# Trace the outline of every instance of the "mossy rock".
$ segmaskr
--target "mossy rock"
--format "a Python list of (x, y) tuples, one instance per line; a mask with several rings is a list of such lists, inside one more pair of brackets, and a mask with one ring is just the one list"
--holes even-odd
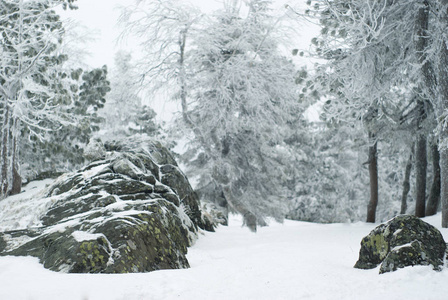
[(401, 215), (385, 223), (380, 225), (371, 231), (369, 235), (362, 239), (359, 260), (355, 263), (355, 268), (364, 269), (372, 269), (380, 265), (380, 273), (390, 272), (404, 267), (418, 265), (432, 265), (435, 270), (439, 270), (443, 264), (446, 248), (446, 244), (440, 232), (433, 226), (414, 216), (406, 215)]
[(46, 189), (44, 199), (36, 199), (42, 202), (47, 201), (49, 207), (41, 217), (42, 227), (0, 233), (0, 255), (34, 256), (39, 258), (44, 267), (54, 271), (77, 273), (113, 273), (146, 272), (162, 269), (185, 268), (189, 266), (186, 256), (187, 249), (196, 240), (198, 228), (208, 229), (214, 226), (204, 226), (203, 216), (198, 199), (185, 176), (178, 168), (172, 155), (157, 142), (142, 149), (133, 149), (127, 152), (109, 152), (98, 161), (93, 162), (76, 172), (62, 175), (50, 186)]
[(387, 225), (382, 224), (374, 229), (370, 234), (362, 239), (360, 252), (359, 259), (355, 265), (355, 268), (364, 269), (369, 269), (376, 268), (386, 257), (389, 252), (389, 244), (384, 235), (384, 231)]

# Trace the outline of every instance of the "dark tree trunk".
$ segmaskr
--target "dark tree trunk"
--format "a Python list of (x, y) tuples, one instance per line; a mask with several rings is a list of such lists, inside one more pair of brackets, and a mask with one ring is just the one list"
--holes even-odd
[(418, 60), (421, 65), (421, 71), (423, 76), (424, 84), (423, 90), (424, 90), (426, 94), (432, 98), (436, 95), (436, 82), (435, 73), (431, 61), (428, 57), (427, 49), (429, 41), (430, 35), (428, 31), (429, 25), (429, 18), (430, 6), (428, 0), (424, 0), (421, 7), (418, 12), (415, 27), (416, 32), (415, 47), (416, 51)]
[(12, 187), (10, 191), (10, 195), (15, 195), (20, 193), (21, 191), (22, 183), (22, 179), (18, 171), (18, 170), (17, 166), (13, 166), (12, 173)]
[[(438, 86), (438, 96), (439, 96), (437, 105), (438, 117), (442, 117), (448, 108), (448, 56), (448, 42), (445, 37), (442, 37), (441, 45), (438, 51), (438, 61), (437, 65), (438, 81), (440, 83)], [(443, 145), (440, 154), (441, 187), (442, 220), (442, 228), (448, 228), (448, 150), (445, 145), (445, 142), (448, 141), (448, 129), (446, 126), (442, 126), (442, 128), (439, 139), (441, 144)], [(448, 0), (440, 0), (439, 2), (441, 5), (439, 12), (438, 19), (440, 28), (448, 28)]]
[(12, 184), (10, 192), (10, 196), (11, 195), (19, 194), (21, 191), (22, 183), (22, 179), (19, 172), (19, 168), (18, 153), (19, 149), (18, 144), (18, 138), (16, 135), (18, 131), (18, 126), (17, 124), (18, 120), (15, 120), (14, 128), (14, 132), (15, 132), (12, 136), (13, 141), (12, 146), (12, 152), (13, 150), (12, 157)]
[(413, 148), (412, 150), (405, 168), (405, 174), (403, 184), (403, 189), (401, 203), (401, 207), (400, 214), (406, 214), (407, 208), (407, 200), (408, 194), (410, 190), (410, 176), (412, 167), (413, 155)]
[[(418, 217), (425, 217), (426, 199), (427, 164), (427, 142), (425, 132), (422, 132), (422, 123), (427, 116), (428, 106), (431, 106), (430, 102), (423, 98), (417, 98), (417, 106), (419, 109), (419, 113), (417, 117), (417, 131), (415, 158), (416, 190), (416, 200), (415, 215)], [(422, 0), (423, 5), (419, 8), (415, 24), (415, 48), (418, 60), (421, 66), (421, 72), (423, 76), (423, 83), (418, 87), (429, 97), (433, 97), (434, 93), (434, 82), (435, 82), (431, 64), (426, 51), (428, 46), (429, 38), (428, 30), (429, 22), (429, 4), (428, 0)]]
[(437, 143), (433, 143), (431, 146), (431, 149), (433, 161), (433, 180), (430, 192), (426, 209), (426, 216), (436, 215), (439, 206), (440, 200), (441, 179), (440, 176), (440, 156)]
[(1, 162), (0, 185), (0, 199), (1, 199), (7, 196), (9, 191), (9, 157), (8, 153), (9, 137), (9, 109), (8, 104), (5, 104), (3, 121), (2, 128), (2, 134), (1, 157)]
[(419, 133), (417, 138), (415, 154), (415, 164), (416, 186), (416, 199), (415, 216), (420, 217), (425, 217), (426, 199), (426, 187), (427, 165), (427, 140), (424, 134)]
[(448, 149), (445, 148), (440, 151), (441, 185), (441, 194), (442, 214), (442, 227), (444, 228), (448, 228)]
[(228, 204), (237, 212), (243, 216), (244, 224), (246, 226), (252, 231), (255, 232), (257, 231), (257, 225), (259, 221), (255, 215), (244, 206), (241, 202), (237, 200), (233, 197), (233, 193), (229, 184), (225, 184), (227, 185), (222, 185), (224, 195)]
[(377, 155), (377, 142), (375, 139), (375, 135), (369, 132), (369, 140), (374, 143), (369, 148), (369, 159), (368, 163), (369, 165), (370, 187), (370, 200), (368, 205), (367, 214), (367, 222), (374, 223), (376, 218), (376, 210), (378, 202), (378, 178)]

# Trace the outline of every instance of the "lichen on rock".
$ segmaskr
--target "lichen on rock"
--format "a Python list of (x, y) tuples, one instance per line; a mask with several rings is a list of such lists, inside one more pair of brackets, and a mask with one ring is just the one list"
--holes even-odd
[(200, 209), (199, 199), (180, 170), (169, 151), (156, 142), (148, 142), (143, 147), (130, 149), (119, 145), (112, 151), (106, 147), (107, 152), (96, 160), (77, 172), (62, 175), (46, 189), (42, 201), (47, 200), (48, 208), (40, 218), (42, 226), (5, 232), (0, 232), (0, 255), (29, 255), (38, 257), (45, 268), (57, 271), (76, 273), (114, 273), (145, 272), (162, 269), (185, 268), (189, 266), (186, 256), (187, 249), (196, 239), (198, 228), (209, 229), (214, 228), (207, 221)]
[(407, 266), (422, 265), (432, 265), (435, 270), (439, 270), (443, 264), (446, 248), (446, 244), (441, 234), (436, 228), (414, 216), (406, 215), (401, 215), (385, 223), (380, 225), (370, 232), (370, 234), (362, 239), (359, 260), (355, 263), (355, 268), (364, 269), (372, 269), (380, 265), (380, 273), (390, 272)]

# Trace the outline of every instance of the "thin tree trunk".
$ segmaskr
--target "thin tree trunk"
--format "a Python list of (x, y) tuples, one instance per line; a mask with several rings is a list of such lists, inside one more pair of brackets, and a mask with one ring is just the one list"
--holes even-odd
[(377, 141), (373, 139), (375, 139), (375, 135), (369, 132), (369, 140), (374, 142), (369, 148), (369, 158), (368, 165), (369, 163), (370, 186), (370, 200), (368, 205), (367, 214), (367, 222), (374, 223), (376, 218), (376, 212), (378, 201), (378, 178), (377, 155)]
[(12, 173), (12, 184), (10, 192), (10, 196), (11, 195), (19, 194), (21, 191), (22, 183), (22, 179), (19, 172), (19, 147), (18, 143), (19, 129), (18, 120), (16, 119), (15, 118), (12, 133), (12, 153), (11, 157), (12, 159), (11, 163)]
[(416, 197), (415, 216), (420, 217), (425, 217), (426, 199), (426, 188), (427, 166), (427, 140), (424, 134), (418, 133), (416, 145), (415, 158), (415, 164), (416, 186)]
[(2, 130), (2, 137), (1, 156), (0, 191), (0, 199), (1, 199), (7, 196), (9, 191), (9, 158), (8, 154), (9, 136), (9, 115), (10, 115), (9, 111), (9, 107), (5, 100), (4, 116)]
[(403, 184), (403, 189), (401, 203), (401, 207), (400, 214), (406, 214), (407, 208), (407, 200), (408, 194), (410, 190), (410, 176), (412, 167), (413, 155), (413, 148), (412, 150), (405, 168), (405, 174)]
[[(422, 132), (422, 122), (427, 116), (427, 107), (431, 103), (425, 99), (417, 98), (417, 105), (420, 109), (417, 121), (417, 131), (415, 158), (416, 190), (416, 200), (415, 215), (418, 217), (424, 217), (425, 215), (426, 202), (427, 160), (427, 142), (425, 132)], [(433, 87), (434, 81), (434, 76), (431, 68), (431, 64), (427, 56), (427, 50), (429, 39), (428, 29), (429, 23), (429, 4), (428, 0), (422, 0), (423, 5), (419, 8), (415, 22), (415, 48), (418, 60), (421, 66), (421, 71), (423, 76), (424, 82), (420, 87), (428, 97), (434, 95)]]
[(424, 90), (431, 98), (435, 97), (436, 91), (436, 80), (433, 67), (431, 61), (428, 57), (427, 49), (429, 41), (430, 35), (428, 31), (429, 25), (429, 16), (430, 8), (428, 0), (424, 0), (421, 7), (418, 11), (416, 20), (415, 29), (416, 36), (415, 41), (415, 46), (418, 60), (421, 65), (421, 71), (423, 76), (424, 84)]
[(243, 216), (244, 223), (251, 231), (256, 232), (257, 230), (257, 217), (251, 212), (239, 201), (235, 199), (234, 200), (233, 194), (231, 190), (230, 184), (226, 184), (228, 185), (222, 185), (223, 192), (227, 202), (234, 210)]
[(441, 183), (441, 194), (442, 214), (442, 227), (444, 228), (448, 228), (448, 149), (446, 148), (445, 148), (440, 151)]
[[(437, 109), (439, 118), (443, 116), (448, 107), (448, 47), (448, 42), (444, 36), (442, 40), (438, 55), (437, 71), (438, 75), (439, 88), (438, 93), (439, 96)], [(448, 129), (446, 126), (442, 126), (439, 140), (442, 145), (442, 148), (440, 152), (441, 184), (442, 223), (442, 228), (448, 228), (448, 150), (445, 145), (448, 140)], [(448, 28), (448, 0), (439, 0), (441, 7), (439, 10), (439, 24), (440, 28)]]
[(441, 179), (440, 176), (440, 154), (438, 148), (438, 143), (432, 143), (431, 147), (433, 162), (433, 180), (430, 192), (426, 209), (426, 216), (436, 215), (439, 206), (440, 200)]

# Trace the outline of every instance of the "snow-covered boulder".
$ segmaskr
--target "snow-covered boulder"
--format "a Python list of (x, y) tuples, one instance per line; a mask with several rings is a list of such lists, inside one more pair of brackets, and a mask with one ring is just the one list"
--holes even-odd
[(396, 217), (384, 224), (379, 225), (366, 236), (361, 242), (361, 247), (358, 261), (355, 265), (355, 268), (364, 269), (372, 269), (381, 264), (379, 272), (382, 273), (393, 271), (407, 266), (422, 265), (432, 265), (435, 270), (439, 270), (443, 264), (446, 248), (446, 244), (441, 234), (438, 229), (431, 225), (414, 216), (408, 215), (402, 215)]
[(159, 144), (154, 142), (136, 150), (125, 149), (121, 146), (112, 146), (102, 159), (93, 162), (77, 172), (62, 175), (46, 189), (41, 199), (29, 199), (39, 203), (40, 207), (45, 207), (34, 226), (25, 229), (0, 232), (0, 255), (29, 255), (38, 257), (46, 268), (56, 271), (80, 273), (108, 273), (145, 272), (162, 269), (184, 268), (189, 266), (186, 257), (187, 249), (195, 240), (198, 228), (213, 229), (212, 225), (204, 220), (197, 195), (193, 191), (185, 176), (179, 169), (171, 153)]

